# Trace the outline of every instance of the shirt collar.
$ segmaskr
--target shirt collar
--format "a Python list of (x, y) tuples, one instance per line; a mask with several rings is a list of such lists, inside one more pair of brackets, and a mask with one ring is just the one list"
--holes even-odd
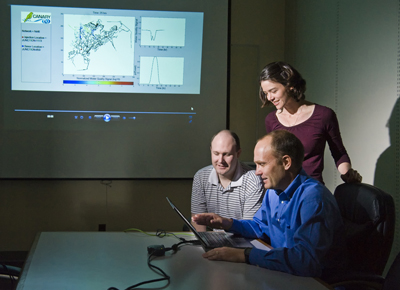
[(274, 190), (274, 192), (278, 195), (279, 195), (280, 200), (290, 200), (297, 189), (305, 180), (309, 178), (309, 177), (305, 171), (303, 170), (305, 169), (301, 169), (301, 170), (299, 173), (286, 189), (283, 191), (278, 190)]
[[(237, 187), (242, 185), (243, 181), (243, 177), (244, 171), (242, 167), (240, 162), (238, 161), (234, 176), (233, 177), (232, 181), (231, 179), (230, 187)], [(214, 185), (218, 185), (219, 184), (219, 180), (218, 175), (214, 167), (213, 168), (209, 176), (208, 182)]]

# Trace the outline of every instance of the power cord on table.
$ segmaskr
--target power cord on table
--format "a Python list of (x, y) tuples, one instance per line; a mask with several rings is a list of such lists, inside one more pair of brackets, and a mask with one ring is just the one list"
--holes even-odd
[[(148, 254), (149, 254), (148, 258), (147, 263), (150, 269), (151, 269), (155, 272), (164, 277), (162, 278), (149, 280), (138, 283), (128, 287), (124, 290), (130, 290), (142, 285), (157, 282), (164, 281), (168, 281), (167, 286), (169, 285), (170, 281), (170, 276), (167, 274), (160, 268), (150, 263), (153, 259), (157, 257), (164, 256), (166, 252), (171, 251), (175, 254), (178, 250), (180, 245), (185, 244), (194, 244), (198, 245), (200, 244), (198, 240), (186, 240), (183, 238), (178, 237), (174, 234), (170, 233), (166, 233), (166, 232), (162, 230), (157, 230), (157, 233), (161, 234), (149, 234), (137, 229), (128, 229), (131, 230), (136, 230), (144, 233), (150, 235), (156, 236), (163, 237), (167, 235), (172, 235), (181, 240), (181, 242), (173, 245), (169, 248), (165, 248), (164, 245), (152, 245), (147, 247)], [(107, 290), (120, 290), (115, 287), (111, 287)]]
[[(123, 231), (126, 232), (135, 231), (143, 233), (150, 236), (156, 236), (160, 238), (162, 238), (166, 236), (173, 236), (182, 241), (185, 241), (185, 239), (177, 236), (174, 233), (165, 231), (166, 230), (158, 229), (157, 230), (155, 234), (148, 233), (139, 229), (135, 228), (130, 228)], [(180, 235), (194, 236), (190, 233), (180, 233)]]

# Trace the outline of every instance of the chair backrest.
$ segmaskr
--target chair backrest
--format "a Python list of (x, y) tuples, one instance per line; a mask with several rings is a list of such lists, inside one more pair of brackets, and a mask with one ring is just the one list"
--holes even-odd
[(349, 257), (349, 270), (366, 272), (378, 275), (382, 275), (390, 253), (394, 237), (395, 223), (395, 216), (394, 201), (392, 196), (377, 188), (371, 185), (365, 184), (351, 184), (345, 183), (338, 186), (335, 190), (334, 195), (338, 203), (345, 226), (345, 231)]

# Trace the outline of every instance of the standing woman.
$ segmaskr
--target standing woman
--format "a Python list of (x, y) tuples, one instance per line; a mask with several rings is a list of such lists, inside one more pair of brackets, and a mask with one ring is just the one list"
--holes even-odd
[(340, 133), (338, 121), (335, 112), (330, 108), (309, 102), (305, 100), (306, 81), (302, 77), (298, 71), (289, 64), (282, 62), (274, 62), (265, 66), (260, 75), (260, 91), (259, 95), (262, 102), (262, 108), (270, 102), (275, 106), (277, 110), (268, 114), (265, 120), (265, 124), (267, 133), (275, 130), (282, 129), (289, 131), (299, 138), (304, 145), (305, 153), (303, 165), (304, 170), (312, 177), (323, 183), (322, 173), (324, 166), (324, 153), (326, 142), (328, 143), (329, 147), (337, 168), (344, 182), (361, 182), (362, 178), (359, 173), (351, 168), (350, 159), (343, 144)]

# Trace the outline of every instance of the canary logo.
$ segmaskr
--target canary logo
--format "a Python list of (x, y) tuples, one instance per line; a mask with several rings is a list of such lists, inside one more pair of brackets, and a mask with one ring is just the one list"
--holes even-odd
[(46, 24), (50, 24), (51, 22), (51, 13), (46, 13), (26, 12), (21, 12), (21, 22), (24, 23), (29, 23)]
[(23, 22), (25, 23), (26, 21), (32, 18), (33, 12), (30, 12), (27, 16)]

